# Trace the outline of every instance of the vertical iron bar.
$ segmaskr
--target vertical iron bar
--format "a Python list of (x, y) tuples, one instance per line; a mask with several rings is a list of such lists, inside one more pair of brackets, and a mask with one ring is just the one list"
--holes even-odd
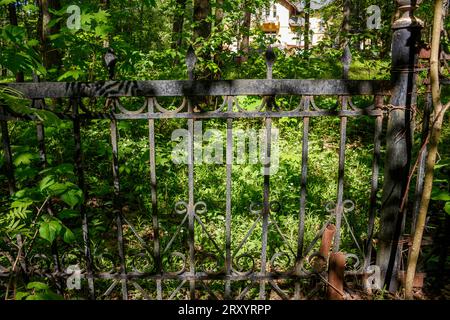
[[(195, 237), (194, 230), (195, 216), (194, 208), (195, 204), (194, 193), (194, 161), (195, 157), (194, 153), (195, 129), (195, 119), (189, 119), (188, 124), (188, 189), (189, 198), (188, 205), (188, 235), (189, 257), (190, 274), (195, 277)], [(186, 61), (187, 71), (189, 80), (193, 81), (195, 78), (195, 69), (197, 58), (194, 48), (190, 46), (187, 52)], [(195, 300), (195, 280), (191, 279), (189, 282), (190, 290), (190, 296), (191, 300)], [(193, 114), (193, 103), (192, 99), (188, 98), (188, 112)]]
[[(268, 232), (268, 225), (270, 210), (270, 178), (271, 156), (271, 142), (272, 120), (271, 118), (265, 118), (266, 132), (266, 148), (264, 168), (264, 181), (263, 202), (263, 206), (262, 239), (261, 264), (261, 274), (264, 275), (266, 274), (267, 254)], [(266, 281), (264, 280), (260, 280), (260, 288), (259, 299), (263, 301), (266, 297), (265, 287)]]
[[(232, 201), (232, 174), (233, 152), (233, 135), (232, 131), (233, 127), (233, 119), (227, 119), (227, 136), (226, 159), (226, 225), (226, 261), (225, 266), (227, 275), (231, 275), (232, 271), (231, 240), (231, 231), (232, 209), (231, 205)], [(231, 281), (227, 279), (225, 289), (225, 298), (230, 300), (231, 296)], [(233, 106), (233, 101), (231, 97), (229, 97), (228, 106), (227, 112), (232, 112)]]
[[(306, 206), (307, 184), (308, 165), (309, 149), (309, 139), (310, 117), (304, 117), (303, 121), (302, 154), (301, 182), (300, 191), (300, 204), (299, 215), (298, 236), (297, 251), (296, 264), (296, 268), (295, 270), (298, 276), (301, 271), (301, 262), (303, 257), (304, 235), (305, 222)], [(295, 298), (296, 300), (300, 299), (300, 281), (296, 281), (295, 286)], [(309, 109), (309, 100), (306, 100), (304, 106), (305, 110)]]
[[(195, 249), (194, 242), (195, 244), (194, 224), (195, 220), (194, 213), (195, 215), (194, 208), (195, 205), (194, 200), (194, 151), (195, 119), (188, 119), (188, 130), (189, 134), (188, 147), (189, 150), (188, 155), (189, 156), (188, 163), (188, 195), (189, 193), (188, 210), (189, 215), (188, 218), (188, 235), (189, 257), (190, 272), (193, 277), (195, 274)], [(195, 280), (190, 280), (190, 296), (191, 300), (195, 300)], [(189, 101), (189, 112), (193, 112), (193, 107), (191, 101)]]
[[(150, 167), (151, 200), (152, 204), (152, 222), (154, 234), (154, 256), (156, 264), (156, 272), (161, 275), (162, 272), (162, 268), (160, 252), (159, 229), (158, 211), (157, 194), (156, 162), (155, 128), (154, 119), (149, 119), (149, 145)], [(157, 290), (157, 299), (162, 301), (162, 280), (158, 279), (156, 280)], [(153, 114), (154, 110), (154, 98), (150, 98), (148, 106), (148, 112)]]
[(302, 153), (302, 158), (301, 179), (300, 202), (299, 218), (298, 237), (297, 262), (299, 262), (303, 255), (304, 236), (305, 216), (306, 206), (307, 184), (308, 163), (309, 149), (309, 134), (310, 118), (306, 117), (303, 120), (303, 130)]
[(126, 275), (127, 273), (126, 268), (124, 247), (123, 238), (123, 228), (122, 209), (122, 205), (120, 199), (120, 186), (119, 173), (118, 140), (118, 133), (117, 120), (113, 117), (110, 123), (111, 136), (112, 154), (113, 159), (112, 168), (114, 183), (114, 194), (113, 207), (116, 215), (117, 235), (118, 247), (118, 251), (120, 262), (120, 273), (122, 277), (121, 281), (122, 299), (124, 300), (128, 300), (128, 292)]
[[(261, 275), (265, 275), (267, 271), (267, 253), (268, 233), (268, 229), (270, 209), (270, 180), (271, 158), (272, 118), (265, 118), (266, 137), (266, 141), (264, 141), (266, 145), (264, 159), (264, 172), (263, 200), (262, 223), (262, 238), (261, 261)], [(269, 46), (265, 53), (266, 66), (267, 68), (266, 75), (267, 79), (272, 80), (273, 78), (273, 67), (276, 60), (276, 56), (272, 47)], [(259, 299), (262, 300), (266, 299), (266, 282), (263, 278), (260, 282), (260, 286)], [(267, 111), (271, 111), (274, 103), (275, 103), (275, 97), (264, 97)]]
[[(85, 182), (82, 155), (81, 132), (81, 125), (79, 115), (79, 103), (81, 103), (80, 98), (72, 99), (73, 117), (73, 125), (75, 145), (75, 165), (78, 178), (78, 185), (82, 192), (86, 200), (87, 195)], [(93, 274), (93, 262), (91, 252), (89, 234), (88, 219), (84, 200), (80, 207), (80, 212), (82, 219), (82, 230), (85, 249), (86, 268), (89, 291), (89, 297), (91, 300), (95, 300), (95, 292)]]
[[(366, 254), (364, 264), (364, 271), (369, 267), (371, 262), (372, 248), (372, 242), (374, 230), (374, 226), (375, 222), (377, 196), (378, 190), (379, 168), (380, 161), (381, 143), (381, 139), (383, 119), (383, 115), (381, 115), (376, 117), (375, 121), (374, 144), (374, 151), (372, 167), (371, 190), (369, 208), (368, 235), (365, 252)], [(378, 108), (383, 105), (383, 96), (375, 96), (375, 107)]]
[[(336, 218), (336, 231), (334, 240), (333, 251), (335, 253), (339, 251), (341, 236), (341, 223), (343, 211), (344, 210), (343, 205), (344, 181), (345, 173), (345, 150), (346, 140), (347, 118), (342, 116), (340, 126), (340, 136), (338, 180), (337, 195), (337, 200), (335, 212)], [(349, 80), (349, 73), (352, 60), (352, 55), (350, 49), (350, 39), (348, 38), (350, 30), (350, 25), (351, 3), (349, 0), (345, 0), (343, 6), (343, 24), (342, 24), (346, 39), (344, 41), (342, 61), (343, 67), (343, 80)], [(343, 111), (347, 108), (347, 102), (350, 97), (340, 97)]]
[[(339, 164), (337, 194), (337, 200), (335, 212), (336, 218), (336, 232), (334, 240), (333, 252), (338, 252), (340, 247), (341, 235), (341, 224), (344, 207), (343, 209), (344, 182), (345, 172), (345, 152), (347, 132), (347, 117), (342, 117), (340, 125), (340, 135), (339, 158)], [(347, 102), (348, 97), (342, 97), (342, 105), (344, 110), (346, 108)]]

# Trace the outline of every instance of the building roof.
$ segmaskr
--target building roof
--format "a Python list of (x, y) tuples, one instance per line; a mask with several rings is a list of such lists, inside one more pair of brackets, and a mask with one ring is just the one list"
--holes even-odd
[(299, 13), (298, 7), (292, 2), (288, 0), (278, 0), (276, 1), (283, 5), (287, 7), (291, 12), (291, 13), (295, 14)]

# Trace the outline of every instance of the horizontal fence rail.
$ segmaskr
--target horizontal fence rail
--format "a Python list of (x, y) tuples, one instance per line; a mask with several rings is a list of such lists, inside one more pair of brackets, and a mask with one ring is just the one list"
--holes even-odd
[(154, 97), (205, 96), (237, 96), (260, 95), (264, 96), (279, 95), (389, 95), (393, 85), (388, 81), (352, 80), (233, 80), (223, 81), (157, 80), (155, 81), (112, 81), (89, 83), (76, 82), (70, 83), (59, 82), (37, 83), (16, 83), (3, 85), (21, 92), (27, 98), (34, 99), (53, 98), (88, 97), (125, 97), (135, 96)]

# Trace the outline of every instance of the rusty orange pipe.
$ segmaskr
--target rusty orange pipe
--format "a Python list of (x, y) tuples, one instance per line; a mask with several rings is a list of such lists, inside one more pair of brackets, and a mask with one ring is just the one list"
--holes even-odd
[(341, 252), (336, 253), (331, 253), (330, 256), (329, 261), (328, 280), (329, 284), (327, 289), (328, 299), (331, 300), (344, 300), (344, 283), (345, 261), (345, 254)]
[(329, 224), (325, 230), (322, 236), (322, 240), (321, 245), (319, 252), (325, 259), (327, 259), (331, 248), (332, 243), (336, 230), (336, 229), (335, 225), (331, 224)]

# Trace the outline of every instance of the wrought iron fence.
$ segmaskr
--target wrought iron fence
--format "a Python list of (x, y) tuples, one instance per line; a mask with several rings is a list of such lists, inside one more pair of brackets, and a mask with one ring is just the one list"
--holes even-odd
[[(414, 102), (409, 95), (398, 91), (416, 82), (402, 81), (414, 74), (415, 61), (406, 53), (407, 61), (394, 60), (393, 81), (313, 80), (272, 80), (273, 53), (267, 51), (267, 80), (193, 81), (195, 56), (189, 54), (187, 62), (190, 81), (112, 81), (89, 83), (19, 83), (6, 85), (21, 92), (37, 108), (46, 109), (45, 98), (69, 100), (69, 109), (56, 114), (65, 121), (72, 121), (75, 144), (75, 165), (79, 188), (86, 191), (81, 134), (83, 120), (96, 119), (110, 120), (111, 145), (113, 152), (112, 174), (114, 181), (114, 205), (117, 225), (118, 271), (104, 272), (95, 267), (89, 236), (89, 222), (85, 203), (80, 206), (84, 244), (84, 266), (82, 271), (67, 270), (68, 266), (58, 254), (57, 246), (52, 248), (53, 260), (46, 268), (35, 268), (31, 262), (21, 268), (23, 273), (31, 277), (49, 277), (60, 283), (75, 276), (87, 281), (89, 298), (108, 297), (119, 285), (124, 300), (129, 298), (129, 289), (132, 285), (146, 299), (175, 299), (181, 290), (186, 290), (191, 299), (199, 298), (199, 289), (205, 290), (212, 298), (221, 298), (208, 286), (212, 282), (219, 282), (223, 288), (223, 297), (227, 299), (245, 299), (250, 290), (259, 287), (259, 299), (267, 299), (267, 288), (271, 288), (281, 299), (302, 298), (301, 283), (304, 279), (317, 278), (342, 296), (346, 294), (328, 281), (326, 247), (324, 252), (311, 252), (321, 239), (324, 246), (333, 244), (332, 251), (337, 254), (340, 250), (342, 225), (346, 224), (359, 249), (360, 255), (349, 254), (344, 258), (355, 263), (349, 263), (345, 274), (359, 276), (368, 283), (374, 271), (371, 261), (375, 219), (378, 211), (377, 202), (381, 156), (383, 124), (388, 115), (394, 122), (409, 113), (408, 109)], [(249, 204), (249, 210), (254, 216), (254, 223), (240, 242), (233, 244), (232, 225), (233, 122), (239, 119), (261, 119), (266, 135), (265, 158), (271, 159), (271, 130), (273, 118), (299, 118), (303, 123), (297, 243), (295, 247), (288, 243), (274, 216), (282, 209), (280, 204), (271, 198), (271, 174), (263, 175), (262, 204)], [(151, 243), (142, 239), (121, 209), (120, 198), (118, 121), (141, 119), (148, 121), (151, 217), (154, 238)], [(330, 217), (309, 244), (304, 241), (308, 171), (310, 120), (316, 117), (335, 117), (340, 119), (338, 178), (336, 199), (326, 207)], [(215, 227), (225, 229), (225, 246), (219, 245), (206, 226), (202, 216), (208, 209), (203, 199), (196, 198), (194, 148), (194, 132), (196, 122), (206, 119), (223, 119), (226, 123), (226, 175), (225, 218), (224, 225)], [(177, 213), (182, 217), (176, 232), (161, 240), (158, 198), (157, 155), (156, 148), (155, 123), (164, 119), (187, 119), (188, 140), (188, 199), (173, 204)], [(353, 233), (346, 214), (354, 210), (355, 203), (344, 198), (347, 128), (348, 118), (374, 117), (372, 172), (367, 223), (368, 238), (363, 248), (359, 244), (359, 235)], [(12, 121), (37, 120), (38, 141), (41, 157), (45, 161), (45, 143), (43, 126), (36, 117), (19, 115), (3, 107), (0, 115), (6, 171), (12, 194), (15, 190), (13, 162), (8, 132), (8, 123)], [(144, 250), (130, 260), (144, 259), (153, 266), (144, 270), (127, 264), (127, 253), (123, 232), (124, 226), (132, 230)], [(258, 259), (242, 250), (257, 226), (261, 227), (261, 248)], [(205, 96), (220, 98), (224, 102), (212, 111), (195, 110), (195, 99)], [(82, 103), (84, 97), (104, 97), (109, 113), (95, 113)], [(286, 252), (275, 252), (272, 256), (268, 256), (269, 234), (271, 229), (285, 241)], [(200, 254), (196, 248), (196, 227), (206, 235), (215, 251)], [(238, 96), (261, 96), (261, 106), (252, 112), (239, 106)], [(136, 111), (127, 110), (121, 102), (120, 97), (144, 97), (145, 103)], [(290, 109), (277, 105), (276, 96), (299, 96), (300, 105)], [(167, 110), (157, 102), (160, 97), (182, 97), (182, 103), (175, 110)], [(338, 96), (336, 109), (323, 109), (315, 101), (320, 96)], [(183, 230), (187, 235), (187, 252), (179, 252), (173, 249), (173, 243)], [(364, 108), (357, 108), (351, 99), (357, 96), (371, 97), (373, 104)], [(0, 278), (7, 279), (17, 272), (13, 262), (10, 266), (1, 266)], [(181, 270), (171, 271), (166, 269), (162, 263), (168, 259), (181, 261)], [(399, 43), (415, 32), (411, 25), (398, 27), (395, 32), (410, 32), (400, 35)], [(101, 296), (95, 285), (100, 281), (109, 281), (109, 287)], [(290, 280), (295, 290), (285, 291), (278, 283), (282, 280)], [(172, 280), (178, 281), (175, 289), (167, 294), (163, 285)], [(151, 293), (139, 284), (140, 280), (150, 281), (154, 285)], [(387, 136), (388, 144), (397, 139), (391, 129)], [(399, 150), (387, 148), (391, 157), (399, 154)], [(248, 271), (242, 268), (243, 259), (252, 266)], [(283, 258), (287, 267), (280, 269), (277, 264)], [(232, 285), (237, 282), (245, 282), (244, 286), (237, 289)], [(272, 163), (268, 161), (263, 165), (267, 173)], [(404, 51), (398, 50), (394, 55), (406, 56)], [(395, 129), (402, 130), (402, 125), (397, 123)]]
[[(74, 136), (76, 144), (75, 159), (80, 188), (85, 190), (80, 131), (82, 119), (110, 119), (113, 156), (113, 175), (116, 198), (120, 196), (119, 163), (117, 125), (120, 120), (147, 119), (149, 124), (150, 177), (154, 242), (152, 256), (155, 266), (151, 273), (126, 270), (123, 236), (123, 224), (133, 227), (117, 207), (118, 242), (120, 261), (120, 272), (95, 273), (89, 241), (89, 225), (84, 206), (80, 207), (83, 217), (83, 226), (85, 245), (86, 270), (80, 276), (89, 279), (90, 295), (94, 296), (94, 278), (111, 279), (113, 283), (107, 293), (116, 285), (122, 284), (123, 299), (127, 299), (127, 287), (131, 284), (144, 291), (134, 280), (141, 278), (151, 279), (157, 282), (157, 297), (162, 299), (162, 283), (168, 279), (178, 279), (182, 282), (169, 298), (184, 286), (188, 284), (191, 298), (195, 298), (196, 282), (219, 280), (225, 281), (225, 297), (233, 297), (230, 286), (231, 282), (241, 280), (252, 280), (253, 284), (245, 288), (237, 298), (243, 298), (252, 285), (260, 284), (260, 298), (265, 298), (265, 286), (267, 282), (283, 298), (289, 298), (278, 286), (274, 279), (294, 279), (308, 277), (318, 272), (303, 269), (306, 257), (310, 257), (314, 245), (319, 241), (327, 226), (334, 221), (337, 230), (333, 250), (338, 253), (340, 246), (340, 226), (347, 210), (352, 210), (354, 205), (343, 198), (344, 186), (346, 135), (347, 118), (352, 117), (376, 117), (375, 142), (370, 212), (368, 217), (369, 234), (373, 229), (375, 211), (383, 115), (383, 98), (389, 94), (390, 83), (383, 81), (307, 80), (237, 80), (210, 82), (188, 81), (160, 81), (126, 82), (114, 81), (90, 84), (72, 83), (24, 83), (11, 86), (33, 101), (34, 105), (46, 109), (44, 98), (65, 98), (70, 100), (70, 109), (59, 117), (74, 122)], [(232, 219), (231, 202), (233, 159), (233, 119), (258, 118), (264, 122), (268, 136), (266, 150), (270, 159), (271, 143), (270, 138), (272, 118), (293, 117), (303, 119), (302, 182), (299, 211), (298, 248), (287, 247), (295, 259), (287, 270), (276, 270), (276, 259), (283, 258), (291, 259), (287, 253), (279, 252), (271, 257), (267, 257), (268, 229), (274, 227), (284, 237), (277, 223), (271, 216), (280, 210), (280, 205), (270, 200), (270, 175), (264, 175), (263, 204), (251, 204), (250, 210), (255, 216), (255, 223), (233, 252), (231, 227)], [(341, 122), (340, 139), (338, 192), (336, 206), (328, 209), (331, 217), (317, 235), (313, 242), (306, 247), (303, 240), (306, 198), (309, 130), (310, 117), (340, 116)], [(188, 118), (189, 143), (188, 186), (188, 200), (174, 204), (176, 212), (183, 216), (181, 223), (165, 247), (160, 247), (157, 194), (155, 120)], [(202, 214), (207, 210), (206, 204), (195, 197), (194, 128), (196, 121), (215, 118), (227, 121), (226, 154), (227, 187), (226, 194), (226, 246), (222, 249), (209, 233), (202, 220)], [(207, 235), (216, 250), (208, 256), (223, 265), (220, 271), (209, 272), (202, 269), (196, 258), (194, 224), (198, 224)], [(262, 224), (261, 255), (257, 263), (252, 256), (240, 253), (257, 224)], [(194, 112), (192, 100), (196, 96), (223, 96), (223, 104), (212, 112)], [(93, 114), (82, 103), (81, 97), (107, 97), (107, 105), (112, 107), (114, 112), (107, 114)], [(282, 110), (276, 103), (274, 96), (293, 95), (301, 97), (301, 102), (294, 110)], [(243, 95), (261, 96), (261, 106), (255, 111), (248, 111), (241, 108), (236, 97)], [(338, 95), (339, 106), (333, 110), (325, 110), (316, 105), (314, 97), (321, 95)], [(171, 251), (173, 242), (183, 228), (188, 231), (188, 254)], [(132, 97), (145, 96), (145, 104), (138, 111), (129, 111), (119, 102), (119, 97)], [(162, 258), (173, 256), (183, 260), (183, 268), (176, 272), (167, 272), (162, 267)], [(175, 110), (167, 110), (158, 104), (157, 97), (184, 97), (181, 105)], [(359, 109), (353, 104), (350, 96), (373, 96), (373, 103), (369, 108)], [(370, 263), (370, 248), (362, 259), (361, 269), (348, 272), (363, 274), (365, 269)], [(239, 270), (239, 262), (243, 259), (251, 259), (253, 270)], [(22, 116), (7, 113), (2, 116), (2, 121), (23, 120)], [(38, 138), (42, 147), (41, 154), (46, 157), (42, 132)], [(48, 276), (69, 277), (67, 273), (61, 271), (57, 273), (53, 272)], [(11, 153), (6, 153), (8, 166), (12, 169)], [(5, 150), (10, 148), (4, 134)], [(37, 275), (43, 270), (34, 270), (32, 274)], [(60, 265), (58, 269), (65, 270), (68, 266)], [(267, 272), (268, 265), (275, 272)], [(139, 238), (145, 248), (148, 244)], [(266, 169), (270, 169), (271, 163), (267, 162)], [(8, 271), (1, 276), (10, 276)]]

